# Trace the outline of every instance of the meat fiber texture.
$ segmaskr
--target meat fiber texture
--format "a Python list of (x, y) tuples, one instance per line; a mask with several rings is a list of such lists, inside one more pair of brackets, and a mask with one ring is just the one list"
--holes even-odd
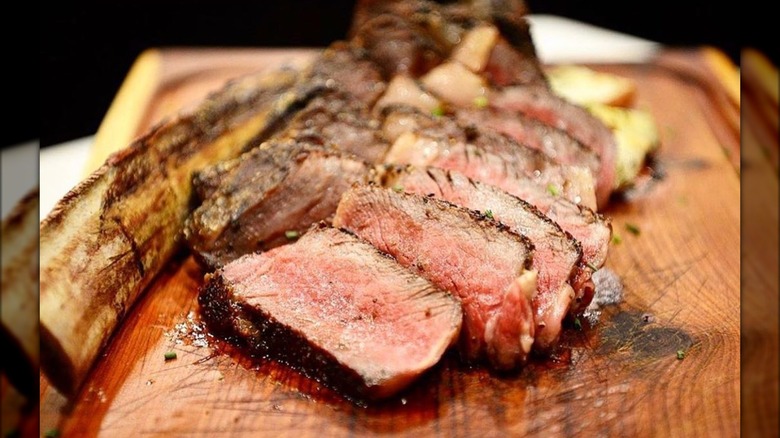
[(434, 198), (406, 193), (373, 185), (355, 186), (344, 194), (334, 217), (334, 226), (345, 228), (369, 242), (381, 251), (391, 255), (403, 266), (426, 278), (439, 287), (448, 291), (461, 300), (464, 313), (463, 330), (460, 339), (460, 355), (468, 362), (487, 359), (493, 368), (501, 370), (515, 369), (525, 362), (533, 344), (534, 326), (531, 299), (536, 290), (537, 272), (531, 268), (533, 246), (527, 238), (511, 231), (505, 226), (482, 214)]
[(205, 319), (214, 330), (241, 343), (257, 354), (270, 356), (297, 369), (327, 386), (359, 399), (377, 399), (391, 396), (407, 386), (440, 360), (443, 353), (458, 337), (462, 319), (461, 306), (455, 298), (413, 273), (352, 234), (319, 224), (295, 243), (260, 254), (252, 254), (239, 258), (207, 277), (206, 283), (201, 289), (199, 300)]

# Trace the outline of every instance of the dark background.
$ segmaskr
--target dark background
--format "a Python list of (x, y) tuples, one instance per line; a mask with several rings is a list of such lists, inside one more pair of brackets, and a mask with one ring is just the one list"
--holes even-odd
[[(6, 145), (36, 138), (45, 146), (93, 134), (136, 57), (146, 48), (168, 46), (322, 46), (345, 36), (355, 1), (331, 1), (327, 2), (299, 0), (265, 2), (176, 0), (117, 0), (109, 2), (57, 2), (41, 7), (40, 85), (40, 125), (26, 117), (6, 129), (2, 144)], [(770, 48), (763, 38), (775, 24), (749, 26), (740, 39), (739, 11), (736, 7), (710, 1), (679, 1), (631, 2), (526, 0), (531, 12), (561, 15), (675, 46), (713, 45), (722, 49), (737, 63), (742, 44)], [(26, 71), (9, 86), (11, 102), (24, 113), (34, 114), (37, 109), (29, 91), (23, 84), (39, 77)], [(769, 15), (752, 10), (747, 23), (766, 22)], [(20, 49), (18, 56), (31, 56)]]

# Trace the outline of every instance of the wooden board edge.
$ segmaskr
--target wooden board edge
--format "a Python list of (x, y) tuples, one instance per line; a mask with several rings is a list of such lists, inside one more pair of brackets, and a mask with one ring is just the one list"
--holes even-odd
[(148, 49), (139, 55), (121, 86), (98, 129), (83, 173), (85, 177), (100, 167), (111, 154), (130, 144), (145, 113), (144, 109), (148, 106), (157, 88), (162, 62), (161, 52), (157, 49)]
[(739, 68), (719, 49), (711, 46), (705, 46), (702, 50), (705, 62), (728, 95), (732, 103), (738, 108), (741, 106), (741, 95), (740, 72)]

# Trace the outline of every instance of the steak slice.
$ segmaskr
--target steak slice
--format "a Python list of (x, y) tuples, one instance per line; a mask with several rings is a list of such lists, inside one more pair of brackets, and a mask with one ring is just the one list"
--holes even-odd
[(292, 366), (315, 380), (354, 397), (374, 399), (389, 397), (407, 386), (438, 361), (446, 349), (457, 339), (462, 320), (461, 306), (455, 298), (414, 274), (354, 235), (328, 227), (316, 226), (297, 242), (265, 253), (247, 255), (206, 276), (206, 283), (200, 290), (199, 301), (205, 320), (214, 331), (228, 338), (236, 339), (253, 352)]
[(505, 226), (481, 214), (435, 198), (397, 192), (373, 185), (355, 186), (344, 194), (334, 218), (334, 225), (351, 231), (397, 259), (399, 263), (460, 298), (463, 306), (464, 322), (460, 340), (461, 356), (468, 361), (486, 358), (495, 369), (505, 370), (516, 368), (525, 361), (533, 343), (534, 329), (531, 299), (536, 289), (536, 272), (531, 270), (533, 246), (528, 239), (511, 231)]
[(541, 151), (553, 161), (560, 164), (587, 167), (593, 175), (598, 175), (600, 164), (598, 154), (588, 148), (564, 131), (518, 113), (493, 107), (488, 107), (480, 110), (456, 110), (457, 119), (463, 123), (485, 127), (510, 137), (519, 143)]
[(277, 138), (308, 139), (324, 145), (331, 145), (342, 151), (353, 154), (370, 163), (376, 163), (381, 162), (390, 145), (381, 137), (379, 130), (380, 122), (371, 116), (370, 108), (363, 102), (354, 98), (351, 94), (333, 90), (312, 99), (306, 107), (296, 114)]
[(445, 42), (435, 39), (422, 27), (406, 17), (392, 13), (382, 13), (368, 20), (354, 32), (351, 41), (355, 46), (365, 50), (367, 54), (381, 70), (385, 79), (389, 79), (398, 74), (408, 74), (414, 76), (419, 76), (439, 64), (448, 56), (449, 48)]
[[(575, 293), (570, 283), (580, 271), (589, 276), (590, 270), (581, 263), (582, 251), (579, 243), (569, 234), (530, 204), (498, 188), (473, 181), (458, 172), (432, 168), (422, 169), (409, 166), (387, 166), (376, 168), (373, 179), (386, 186), (409, 193), (434, 196), (460, 206), (488, 214), (514, 231), (529, 238), (535, 247), (532, 268), (538, 272), (537, 291), (532, 300), (535, 313), (535, 347), (547, 350), (556, 345), (560, 334), (562, 322), (570, 310)], [(590, 280), (578, 287), (594, 287)]]
[(490, 101), (491, 105), (508, 110), (518, 112), (547, 124), (563, 130), (598, 154), (600, 159), (600, 168), (597, 177), (597, 193), (598, 205), (602, 207), (606, 204), (612, 191), (617, 187), (616, 170), (617, 148), (614, 136), (608, 127), (585, 109), (557, 96), (547, 89), (536, 86), (512, 86), (492, 94)]
[(247, 253), (267, 250), (294, 239), (316, 222), (329, 219), (335, 211), (342, 193), (354, 183), (366, 181), (368, 168), (364, 162), (356, 157), (308, 143), (288, 141), (268, 142), (236, 159), (221, 163), (195, 175), (192, 183), (196, 186), (203, 184), (213, 188), (210, 194), (185, 222), (184, 235), (190, 247), (204, 264), (210, 267), (219, 267)]
[(393, 107), (385, 110), (386, 115), (383, 126), (385, 137), (394, 142), (384, 159), (387, 163), (410, 164), (420, 167), (430, 166), (457, 170), (474, 179), (481, 180), (484, 176), (492, 179), (507, 180), (514, 184), (537, 186), (554, 193), (559, 193), (568, 200), (590, 206), (596, 206), (592, 175), (587, 168), (572, 166), (563, 166), (554, 162), (538, 150), (522, 146), (507, 137), (488, 130), (482, 130), (472, 126), (461, 126), (451, 117), (431, 117), (411, 108)]

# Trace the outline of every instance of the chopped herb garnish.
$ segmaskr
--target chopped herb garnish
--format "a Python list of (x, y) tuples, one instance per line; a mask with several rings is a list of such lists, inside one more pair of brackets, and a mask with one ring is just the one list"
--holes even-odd
[(685, 352), (682, 350), (678, 350), (676, 354), (677, 354), (677, 359), (679, 360), (683, 360), (685, 357)]
[(169, 351), (164, 353), (164, 357), (166, 361), (168, 361), (173, 360), (177, 358), (177, 353), (174, 351)]
[(60, 433), (58, 429), (54, 428), (52, 429), (50, 429), (45, 432), (44, 437), (49, 438), (56, 438), (60, 436)]
[(622, 243), (622, 239), (620, 235), (616, 234), (613, 234), (611, 241), (612, 243), (616, 245)]
[(494, 218), (492, 210), (488, 209), (489, 210), (485, 210), (485, 216), (491, 219), (493, 219)]
[(398, 193), (404, 192), (403, 191), (403, 187), (399, 185), (396, 185), (392, 187), (392, 190)]
[(550, 183), (552, 184), (548, 184), (547, 189), (548, 192), (553, 196), (557, 196), (559, 195), (559, 191), (557, 187), (554, 184)]
[(592, 264), (588, 262), (586, 262), (587, 267), (591, 269), (594, 272), (598, 271), (599, 269)]
[(479, 96), (474, 99), (474, 104), (476, 107), (481, 109), (487, 107), (489, 102), (486, 96), (482, 95), (483, 96)]
[(635, 225), (630, 223), (626, 223), (625, 226), (626, 230), (631, 233), (637, 236), (640, 235), (640, 231), (639, 227)]
[(574, 319), (574, 325), (575, 329), (580, 330), (582, 330), (582, 325), (580, 320), (578, 317)]
[(299, 233), (298, 231), (292, 230), (287, 230), (289, 231), (285, 231), (285, 237), (289, 240), (294, 240), (298, 238), (300, 234)]
[(444, 115), (444, 108), (440, 105), (431, 110), (431, 114), (435, 117), (440, 117)]

